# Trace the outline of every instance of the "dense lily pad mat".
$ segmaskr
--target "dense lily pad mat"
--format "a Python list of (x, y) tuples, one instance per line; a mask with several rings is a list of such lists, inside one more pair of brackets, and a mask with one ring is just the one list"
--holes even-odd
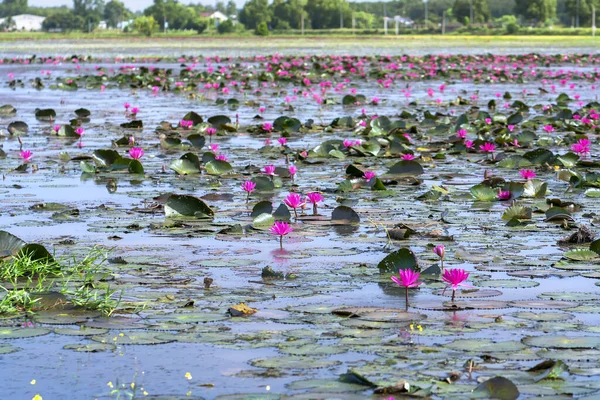
[[(60, 397), (60, 388), (73, 387), (73, 397), (224, 398), (383, 398), (407, 396), (441, 398), (525, 398), (539, 396), (596, 396), (600, 385), (585, 377), (597, 375), (599, 320), (598, 170), (600, 106), (597, 102), (598, 56), (583, 54), (489, 55), (371, 56), (136, 57), (104, 58), (82, 56), (3, 59), (0, 166), (4, 178), (0, 184), (0, 258), (33, 253), (35, 259), (82, 258), (96, 244), (110, 252), (105, 269), (53, 276), (55, 287), (91, 291), (104, 286), (117, 306), (110, 316), (65, 302), (68, 293), (30, 293), (39, 303), (32, 315), (19, 308), (0, 317), (0, 349), (8, 391), (18, 397)], [(454, 294), (442, 279), (442, 269), (464, 269), (470, 276)], [(405, 271), (420, 273), (419, 284), (406, 292), (389, 278)], [(10, 295), (36, 286), (3, 281), (0, 301), (11, 302)], [(288, 223), (293, 230), (274, 234), (270, 230), (275, 223)], [(257, 312), (234, 312), (242, 304)]]

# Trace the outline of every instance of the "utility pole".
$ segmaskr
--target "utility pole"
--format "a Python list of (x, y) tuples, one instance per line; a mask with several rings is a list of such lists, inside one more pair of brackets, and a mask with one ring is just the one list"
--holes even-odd
[(580, 0), (577, 0), (576, 5), (576, 27), (579, 28), (580, 26)]
[(399, 24), (398, 20), (395, 20), (395, 32), (396, 36), (399, 35)]
[(344, 2), (340, 1), (340, 29), (343, 29), (343, 3)]
[(305, 31), (305, 24), (304, 20), (305, 20), (304, 16), (304, 12), (302, 12), (301, 15), (301, 34), (304, 35)]
[(596, 14), (595, 7), (596, 6), (592, 5), (592, 36), (595, 36), (596, 28)]
[(425, 26), (427, 29), (428, 21), (428, 5), (427, 7), (428, 0), (422, 0), (424, 1), (425, 15)]
[(384, 17), (384, 34), (387, 35), (388, 33), (388, 18), (386, 17)]
[(353, 12), (352, 17), (352, 34), (355, 35), (356, 21), (355, 15)]
[(474, 15), (473, 4), (473, 0), (470, 0), (470, 23), (473, 24), (474, 22)]
[(442, 16), (442, 35), (445, 35), (446, 27), (446, 12), (444, 9)]

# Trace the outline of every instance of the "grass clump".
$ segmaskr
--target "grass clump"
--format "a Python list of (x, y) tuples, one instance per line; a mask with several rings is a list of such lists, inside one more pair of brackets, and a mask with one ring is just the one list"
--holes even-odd
[[(24, 312), (28, 313), (60, 307), (65, 308), (81, 308), (99, 311), (108, 316), (112, 314), (120, 303), (121, 297), (115, 298), (116, 290), (111, 289), (110, 285), (104, 282), (111, 273), (105, 266), (108, 254), (106, 250), (99, 247), (93, 247), (80, 261), (74, 257), (57, 259), (50, 257), (36, 257), (34, 253), (22, 253), (0, 261), (0, 314), (10, 314)], [(60, 294), (59, 299), (52, 304), (42, 304), (41, 299), (47, 294)]]

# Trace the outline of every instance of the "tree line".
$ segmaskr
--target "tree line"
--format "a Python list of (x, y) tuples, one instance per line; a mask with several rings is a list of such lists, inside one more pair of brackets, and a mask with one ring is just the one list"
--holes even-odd
[(329, 29), (354, 27), (358, 29), (381, 29), (384, 19), (400, 16), (421, 26), (440, 24), (443, 15), (447, 22), (467, 26), (496, 22), (532, 26), (549, 26), (556, 25), (590, 27), (593, 7), (600, 10), (600, 0), (427, 0), (403, 0), (360, 2), (344, 0), (248, 0), (240, 10), (233, 0), (219, 1), (213, 6), (199, 4), (186, 5), (174, 0), (154, 0), (152, 5), (141, 12), (133, 13), (119, 0), (73, 0), (73, 7), (29, 7), (27, 0), (3, 0), (0, 6), (0, 17), (12, 16), (26, 13), (46, 16), (44, 30), (92, 30), (103, 20), (109, 28), (118, 28), (123, 21), (135, 20), (135, 29), (149, 33), (156, 30), (194, 30), (200, 33), (215, 23), (206, 16), (219, 11), (231, 19), (216, 24), (222, 33), (253, 28), (258, 33), (266, 33), (270, 30), (309, 29)]

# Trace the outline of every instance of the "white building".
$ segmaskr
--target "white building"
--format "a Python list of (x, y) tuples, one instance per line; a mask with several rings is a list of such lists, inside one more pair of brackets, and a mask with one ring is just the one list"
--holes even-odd
[[(42, 24), (45, 19), (45, 17), (27, 14), (22, 14), (11, 17), (14, 23), (14, 29), (19, 31), (23, 30), (28, 31), (42, 31)], [(0, 25), (6, 22), (6, 18), (0, 19)]]

